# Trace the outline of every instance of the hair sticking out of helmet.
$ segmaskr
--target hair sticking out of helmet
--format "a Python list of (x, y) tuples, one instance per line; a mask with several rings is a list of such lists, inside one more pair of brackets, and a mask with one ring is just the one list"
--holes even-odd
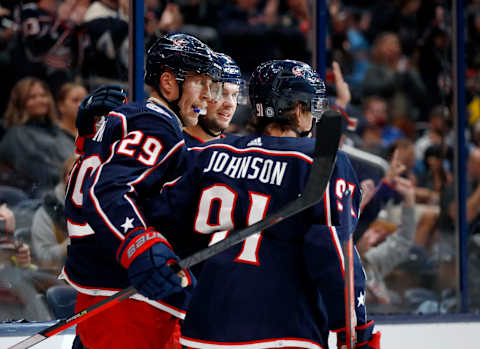
[(312, 67), (305, 63), (292, 60), (276, 60), (263, 63), (252, 73), (249, 84), (249, 96), (253, 112), (257, 118), (270, 118), (274, 121), (280, 121), (285, 122), (286, 112), (291, 110), (296, 107), (299, 103), (304, 105), (306, 109), (312, 112), (313, 119), (319, 120), (324, 112), (328, 107), (325, 84), (318, 74)]
[(205, 44), (193, 36), (182, 33), (173, 33), (159, 38), (147, 51), (147, 56), (145, 74), (145, 83), (155, 88), (157, 88), (161, 74), (166, 71), (170, 71), (175, 74), (177, 81), (183, 82), (187, 73), (191, 72), (208, 75), (215, 81), (219, 81), (222, 73), (222, 68), (219, 64), (215, 53)]

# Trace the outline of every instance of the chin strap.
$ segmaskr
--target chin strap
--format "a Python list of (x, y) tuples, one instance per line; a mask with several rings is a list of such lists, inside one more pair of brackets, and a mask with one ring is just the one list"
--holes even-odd
[(218, 138), (219, 137), (224, 133), (224, 130), (221, 130), (216, 133), (215, 133), (205, 125), (204, 118), (205, 117), (199, 117), (198, 122), (198, 124), (202, 129), (205, 133), (212, 137)]
[(177, 116), (180, 121), (182, 126), (185, 126), (178, 104), (182, 96), (183, 92), (183, 81), (181, 80), (176, 80), (178, 85), (179, 91), (179, 96), (176, 100), (170, 101), (166, 98), (158, 87), (158, 84), (155, 90), (163, 100), (167, 103), (170, 108)]
[(304, 137), (308, 137), (312, 131), (314, 126), (314, 122), (312, 122), (312, 125), (310, 129), (305, 131), (302, 131), (298, 130), (298, 128), (292, 126), (290, 127), (298, 136), (303, 138)]

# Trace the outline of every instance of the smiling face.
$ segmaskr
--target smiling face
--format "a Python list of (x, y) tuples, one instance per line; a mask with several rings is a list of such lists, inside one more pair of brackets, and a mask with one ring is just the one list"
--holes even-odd
[(209, 129), (214, 132), (221, 132), (228, 128), (235, 112), (237, 107), (237, 103), (239, 92), (239, 86), (235, 84), (227, 82), (223, 84), (223, 90), (222, 95), (217, 102), (208, 103), (207, 114), (203, 118), (203, 124)]
[(206, 111), (209, 102), (212, 98), (212, 89), (216, 88), (217, 83), (214, 83), (209, 76), (191, 73), (188, 73), (183, 83), (183, 88), (182, 95), (178, 103), (182, 120), (186, 126), (193, 126), (197, 124), (200, 113)]
[(39, 119), (44, 117), (48, 115), (49, 109), (49, 97), (46, 90), (38, 83), (36, 83), (31, 86), (25, 106), (25, 109), (30, 118), (35, 119)]

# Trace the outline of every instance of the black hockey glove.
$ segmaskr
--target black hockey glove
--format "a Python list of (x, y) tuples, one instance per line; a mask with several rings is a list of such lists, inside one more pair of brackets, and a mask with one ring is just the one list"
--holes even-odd
[(80, 104), (76, 120), (76, 126), (78, 130), (79, 136), (93, 136), (95, 132), (95, 126), (96, 122), (95, 117), (105, 115), (120, 105), (126, 103), (127, 99), (127, 94), (121, 85), (109, 84), (100, 87), (90, 94), (85, 97)]

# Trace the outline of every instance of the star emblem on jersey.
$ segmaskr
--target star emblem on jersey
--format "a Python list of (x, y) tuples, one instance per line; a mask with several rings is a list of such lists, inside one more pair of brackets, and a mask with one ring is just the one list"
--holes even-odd
[(364, 292), (360, 292), (360, 294), (357, 298), (358, 303), (356, 307), (365, 306), (365, 294)]
[(126, 233), (128, 230), (129, 229), (134, 227), (132, 223), (133, 223), (134, 220), (135, 219), (126, 217), (125, 222), (120, 226), (124, 229), (124, 233)]

